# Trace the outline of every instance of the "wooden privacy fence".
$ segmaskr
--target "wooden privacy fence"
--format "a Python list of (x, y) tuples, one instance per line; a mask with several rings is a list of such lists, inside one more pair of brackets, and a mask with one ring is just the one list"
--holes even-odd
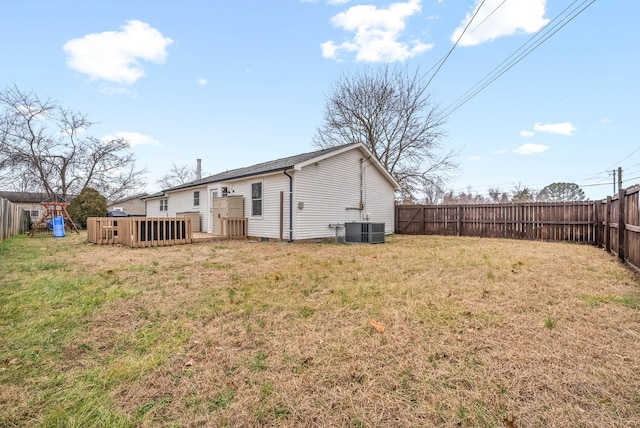
[(602, 201), (598, 204), (600, 214), (599, 218), (603, 220), (598, 223), (598, 236), (601, 237), (597, 244), (612, 253), (617, 255), (619, 259), (633, 267), (636, 271), (640, 271), (640, 184), (626, 189), (620, 190), (619, 194)]
[(133, 247), (144, 247), (167, 246), (193, 243), (193, 232), (190, 218), (179, 217), (171, 218), (139, 217), (89, 217), (87, 221), (88, 242), (102, 245), (117, 244)]
[(17, 205), (12, 203), (6, 199), (0, 198), (0, 242), (9, 237), (29, 231), (30, 225), (30, 216), (28, 211)]
[(469, 236), (558, 241), (566, 241), (597, 244), (597, 230), (595, 226), (598, 220), (597, 202), (552, 203), (530, 203), (467, 205), (396, 205), (395, 232), (401, 234), (428, 234)]
[(462, 205), (396, 205), (395, 222), (395, 233), (402, 234), (433, 235), (450, 235), (574, 242), (592, 244), (605, 249), (636, 270), (640, 272), (640, 184), (620, 191), (618, 195), (610, 197), (605, 200), (561, 203), (526, 203), (504, 204)]

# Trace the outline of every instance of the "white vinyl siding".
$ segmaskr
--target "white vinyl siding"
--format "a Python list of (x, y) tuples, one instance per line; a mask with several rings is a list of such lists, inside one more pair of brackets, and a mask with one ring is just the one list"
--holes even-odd
[(289, 236), (289, 179), (281, 172), (263, 176), (260, 181), (263, 183), (262, 188), (262, 217), (251, 217), (252, 199), (251, 184), (257, 182), (256, 177), (244, 180), (229, 182), (234, 191), (233, 195), (240, 195), (244, 196), (244, 209), (245, 215), (248, 219), (248, 235), (251, 237), (260, 237), (274, 239), (279, 239), (280, 227), (280, 192), (284, 192), (283, 222), (284, 224), (283, 237), (286, 241)]
[[(328, 225), (366, 221), (385, 224), (385, 233), (392, 233), (394, 225), (394, 191), (392, 185), (371, 161), (363, 160), (364, 171), (362, 193), (364, 209), (360, 211), (360, 159), (366, 159), (369, 155), (356, 148), (321, 159), (316, 162), (311, 161), (299, 170), (288, 170), (287, 173), (293, 177), (293, 240), (335, 238), (336, 230)], [(290, 178), (281, 171), (273, 173), (209, 184), (203, 187), (194, 187), (168, 193), (169, 211), (161, 216), (174, 216), (179, 212), (194, 211), (194, 192), (199, 191), (201, 198), (214, 190), (220, 193), (225, 186), (231, 194), (244, 197), (244, 216), (248, 218), (248, 233), (250, 237), (276, 239), (280, 238), (280, 219), (282, 214), (283, 224), (282, 239), (289, 240), (289, 194)], [(261, 207), (261, 216), (252, 216), (252, 184), (262, 182)], [(210, 228), (210, 201), (200, 199), (201, 230)], [(148, 216), (159, 216), (151, 209), (158, 206), (158, 199), (147, 201)], [(281, 191), (283, 196), (283, 207), (281, 213), (280, 204)]]
[[(335, 237), (335, 229), (329, 227), (329, 224), (366, 221), (380, 223), (385, 222), (385, 233), (392, 233), (394, 225), (394, 191), (392, 186), (370, 162), (363, 160), (364, 169), (362, 198), (365, 206), (363, 210), (358, 209), (360, 202), (360, 160), (365, 155), (358, 150), (351, 150), (343, 153), (306, 166), (296, 174), (294, 203), (296, 214), (294, 225), (296, 232), (295, 239), (330, 238)], [(297, 206), (300, 202), (304, 203), (302, 210)]]

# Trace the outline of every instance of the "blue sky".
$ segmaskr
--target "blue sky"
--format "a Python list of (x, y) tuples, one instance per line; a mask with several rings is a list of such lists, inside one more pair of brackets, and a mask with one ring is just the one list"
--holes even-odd
[[(429, 85), (432, 100), (449, 113), (443, 147), (460, 150), (459, 169), (448, 185), (450, 189), (484, 194), (491, 187), (508, 191), (519, 185), (539, 190), (552, 182), (573, 182), (582, 186), (589, 198), (601, 198), (613, 193), (611, 169), (623, 167), (624, 187), (640, 182), (639, 87), (640, 38), (636, 29), (640, 1), (505, 0), (417, 0), (395, 1), (315, 0), (235, 1), (95, 0), (3, 0), (2, 7), (0, 82), (58, 100), (62, 106), (86, 113), (95, 124), (90, 130), (94, 136), (124, 135), (130, 141), (140, 167), (147, 167), (147, 192), (159, 190), (155, 181), (175, 165), (194, 165), (201, 157), (203, 170), (209, 174), (313, 150), (312, 138), (321, 121), (329, 86), (342, 75), (371, 65), (398, 64), (427, 72), (446, 55), (475, 11), (479, 14)], [(547, 40), (476, 95), (454, 110), (458, 100), (531, 38), (548, 36)], [(566, 8), (579, 10), (590, 5), (552, 36), (550, 30)]]

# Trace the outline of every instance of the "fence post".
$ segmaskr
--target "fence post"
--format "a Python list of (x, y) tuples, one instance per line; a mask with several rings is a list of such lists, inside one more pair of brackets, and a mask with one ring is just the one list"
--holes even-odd
[(394, 233), (398, 234), (399, 232), (399, 213), (400, 211), (399, 206), (396, 202), (394, 208)]
[(594, 201), (593, 204), (593, 222), (594, 226), (593, 233), (593, 240), (595, 245), (599, 248), (601, 248), (601, 245), (599, 237), (600, 225), (598, 208), (599, 210), (599, 201)]
[(457, 205), (456, 213), (457, 221), (456, 225), (457, 231), (457, 236), (462, 236), (462, 223), (461, 214), (462, 208), (461, 210), (461, 205)]
[(609, 254), (611, 251), (611, 204), (612, 200), (611, 196), (607, 196), (607, 204), (604, 208), (604, 248)]
[(625, 213), (625, 209), (626, 189), (620, 189), (619, 196), (618, 205), (619, 209), (618, 230), (619, 236), (618, 241), (619, 247), (618, 252), (618, 256), (623, 262), (625, 259), (625, 222), (626, 218)]

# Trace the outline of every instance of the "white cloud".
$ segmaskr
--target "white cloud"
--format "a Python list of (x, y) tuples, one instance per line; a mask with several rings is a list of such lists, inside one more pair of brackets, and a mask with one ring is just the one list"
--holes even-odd
[(67, 66), (89, 76), (91, 80), (101, 79), (122, 84), (132, 84), (146, 74), (139, 61), (150, 61), (162, 64), (167, 55), (166, 48), (173, 43), (172, 39), (165, 37), (156, 29), (152, 28), (149, 24), (137, 20), (127, 21), (120, 31), (112, 31), (89, 34), (81, 38), (68, 41), (63, 47), (67, 57)]
[(197, 83), (199, 86), (203, 86), (207, 84), (208, 83), (207, 79), (203, 78), (199, 78), (197, 79)]
[(548, 133), (564, 135), (568, 136), (572, 136), (574, 131), (577, 129), (571, 122), (562, 122), (564, 123), (548, 124), (544, 124), (536, 123), (534, 126), (534, 130), (540, 132), (544, 132)]
[(524, 130), (520, 132), (520, 136), (527, 138), (532, 137), (536, 135), (536, 133), (537, 132)]
[(501, 0), (476, 0), (473, 12), (468, 13), (465, 18), (451, 36), (451, 41), (456, 42), (478, 8), (482, 5), (480, 10), (458, 44), (464, 46), (473, 46), (502, 37), (520, 33), (532, 34), (540, 30), (548, 23), (549, 19), (544, 18), (546, 4), (546, 0), (513, 0), (505, 2)]
[(102, 137), (102, 141), (108, 141), (113, 140), (118, 138), (122, 138), (126, 140), (131, 146), (146, 145), (151, 145), (155, 146), (160, 145), (158, 141), (146, 135), (135, 132), (120, 131), (113, 135), (109, 135)]
[(506, 149), (499, 149), (497, 150), (493, 150), (491, 153), (495, 155), (500, 155), (508, 153)]
[(513, 150), (515, 153), (523, 155), (531, 155), (544, 152), (550, 148), (545, 145), (541, 144), (537, 144), (527, 143)]
[(469, 156), (469, 160), (474, 161), (478, 161), (482, 158), (478, 155), (471, 155), (473, 156)]
[(605, 117), (599, 121), (601, 122), (599, 123), (604, 124), (612, 122), (612, 119)]
[(372, 62), (387, 62), (402, 61), (415, 56), (432, 48), (434, 44), (425, 44), (416, 39), (408, 43), (399, 41), (400, 35), (405, 28), (407, 19), (421, 11), (420, 0), (409, 0), (403, 3), (393, 3), (386, 9), (379, 9), (372, 5), (358, 5), (334, 16), (331, 21), (334, 26), (355, 34), (351, 39), (339, 44), (329, 41), (321, 44), (323, 57), (338, 60), (342, 52), (355, 52), (357, 61)]

